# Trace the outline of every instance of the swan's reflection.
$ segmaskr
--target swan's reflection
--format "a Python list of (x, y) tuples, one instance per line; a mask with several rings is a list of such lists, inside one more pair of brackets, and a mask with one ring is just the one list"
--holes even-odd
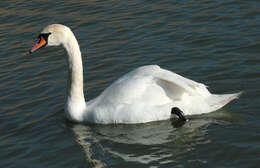
[(96, 167), (100, 167), (126, 164), (126, 163), (144, 164), (156, 162), (157, 164), (170, 163), (175, 162), (179, 155), (182, 155), (195, 149), (198, 144), (203, 144), (210, 143), (210, 139), (207, 135), (208, 129), (208, 125), (212, 123), (218, 123), (219, 121), (206, 116), (207, 117), (203, 117), (194, 117), (184, 124), (178, 123), (179, 121), (174, 119), (170, 120), (149, 123), (145, 124), (129, 125), (84, 125), (76, 124), (72, 126), (72, 129), (75, 133), (78, 141), (85, 151), (87, 161)]

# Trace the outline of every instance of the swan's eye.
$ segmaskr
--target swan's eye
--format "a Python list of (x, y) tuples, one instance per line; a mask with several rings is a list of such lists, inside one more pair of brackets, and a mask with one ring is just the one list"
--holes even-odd
[(39, 35), (38, 38), (38, 43), (40, 43), (42, 38), (47, 42), (48, 42), (48, 38), (51, 33), (43, 33)]
[(41, 38), (38, 38), (38, 43), (37, 41), (38, 45), (41, 41)]

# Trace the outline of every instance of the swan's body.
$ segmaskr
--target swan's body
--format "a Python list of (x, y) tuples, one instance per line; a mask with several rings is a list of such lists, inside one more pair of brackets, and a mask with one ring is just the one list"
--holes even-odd
[[(159, 120), (169, 119), (171, 116), (171, 110), (173, 107), (177, 107), (184, 111), (184, 115), (192, 115), (212, 112), (222, 107), (239, 96), (240, 93), (220, 95), (211, 94), (204, 85), (183, 77), (170, 71), (163, 69), (156, 65), (143, 66), (132, 71), (117, 80), (107, 88), (96, 98), (90, 101), (86, 102), (85, 101), (83, 90), (83, 71), (81, 54), (78, 43), (73, 33), (68, 27), (57, 24), (47, 26), (39, 37), (39, 42), (32, 48), (31, 53), (45, 45), (49, 46), (62, 44), (68, 53), (69, 74), (67, 96), (67, 101), (65, 104), (65, 111), (68, 118), (74, 121), (81, 122), (104, 123), (102, 124), (115, 123), (142, 123)], [(45, 40), (46, 44), (40, 44)]]

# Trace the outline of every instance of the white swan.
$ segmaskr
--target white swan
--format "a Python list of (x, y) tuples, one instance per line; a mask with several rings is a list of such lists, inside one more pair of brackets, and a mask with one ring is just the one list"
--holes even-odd
[(152, 65), (140, 67), (126, 74), (117, 80), (107, 88), (96, 98), (90, 101), (85, 102), (83, 90), (83, 71), (81, 53), (78, 43), (72, 31), (66, 26), (58, 24), (46, 26), (38, 37), (38, 41), (29, 52), (31, 53), (45, 46), (55, 46), (62, 45), (66, 50), (68, 54), (69, 75), (67, 93), (67, 97), (65, 105), (65, 110), (67, 117), (71, 120), (78, 122), (86, 122), (107, 124), (110, 123), (143, 123), (152, 121), (170, 119), (173, 106), (184, 111), (184, 115), (192, 115), (212, 112), (222, 107), (234, 99), (238, 98), (240, 93), (218, 95), (210, 93), (204, 85), (183, 77), (170, 71), (163, 69), (156, 65)]

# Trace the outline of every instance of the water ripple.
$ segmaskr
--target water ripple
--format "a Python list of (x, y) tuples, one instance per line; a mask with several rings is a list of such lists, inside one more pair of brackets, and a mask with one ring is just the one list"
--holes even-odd
[[(216, 1), (201, 0), (197, 1), (117, 1), (81, 0), (61, 1), (12, 0), (0, 2), (0, 51), (0, 151), (1, 167), (60, 167), (196, 167), (254, 167), (258, 161), (256, 155), (259, 150), (258, 120), (259, 116), (259, 69), (260, 61), (259, 57), (260, 13), (259, 2), (238, 0)], [(65, 119), (63, 108), (66, 90), (67, 65), (65, 51), (60, 48), (47, 48), (29, 56), (28, 52), (42, 28), (50, 23), (60, 23), (68, 25), (75, 33), (81, 47), (84, 64), (84, 89), (88, 100), (98, 95), (116, 79), (136, 67), (149, 64), (157, 64), (187, 77), (206, 84), (213, 93), (229, 93), (243, 90), (244, 94), (239, 100), (225, 107), (225, 110), (203, 116), (192, 117), (189, 122), (181, 126), (171, 120), (138, 125), (111, 125), (107, 126), (95, 125), (81, 125), (68, 123)]]

